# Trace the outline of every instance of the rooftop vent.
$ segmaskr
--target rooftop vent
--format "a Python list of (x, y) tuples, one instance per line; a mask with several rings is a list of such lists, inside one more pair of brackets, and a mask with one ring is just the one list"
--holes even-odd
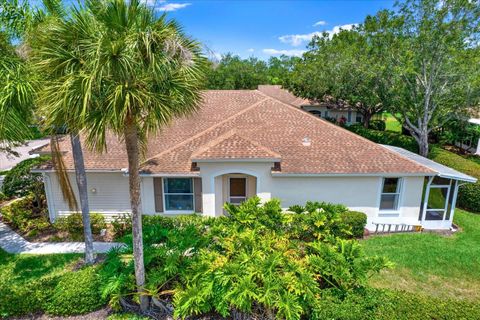
[(302, 140), (303, 147), (304, 146), (310, 146), (311, 144), (311, 139), (308, 137), (304, 137)]

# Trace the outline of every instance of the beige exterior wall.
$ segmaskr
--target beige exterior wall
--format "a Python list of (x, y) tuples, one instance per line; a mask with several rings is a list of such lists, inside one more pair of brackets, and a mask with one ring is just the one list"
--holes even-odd
[[(128, 178), (124, 176), (121, 172), (115, 173), (93, 173), (87, 173), (87, 178), (89, 205), (91, 212), (112, 213), (126, 212), (130, 211), (129, 191), (128, 186)], [(50, 217), (53, 221), (59, 214), (66, 213), (71, 211), (63, 197), (58, 180), (55, 173), (45, 173), (44, 178)], [(74, 173), (68, 173), (69, 179), (75, 194), (78, 202), (78, 190)]]
[[(380, 195), (382, 183), (382, 176), (349, 176), (327, 177), (316, 176), (290, 177), (278, 177), (271, 174), (273, 163), (239, 162), (199, 163), (201, 169), (203, 214), (211, 216), (219, 216), (223, 214), (223, 205), (228, 197), (228, 177), (238, 174), (248, 177), (247, 184), (248, 196), (257, 195), (264, 201), (274, 198), (281, 199), (283, 209), (295, 204), (303, 205), (308, 201), (322, 201), (343, 204), (353, 210), (364, 212), (368, 217), (368, 229), (374, 229), (372, 222), (403, 223), (414, 224), (418, 222), (424, 179), (423, 177), (403, 177), (399, 208), (397, 212), (386, 214), (379, 212)], [(91, 212), (102, 212), (106, 214), (116, 212), (128, 212), (130, 208), (128, 188), (128, 178), (119, 173), (87, 173), (90, 206)], [(58, 214), (70, 211), (62, 196), (55, 174), (46, 173), (46, 188), (51, 218), (55, 219)], [(155, 214), (155, 209), (152, 177), (143, 176), (141, 186), (142, 210), (143, 214)], [(69, 177), (76, 193), (76, 184), (73, 173)], [(96, 189), (96, 193), (92, 193), (92, 188)]]
[(225, 196), (224, 191), (225, 184), (223, 176), (229, 173), (241, 173), (256, 177), (257, 195), (265, 201), (274, 198), (281, 199), (283, 209), (295, 204), (303, 205), (308, 201), (324, 201), (334, 203), (344, 204), (352, 210), (364, 212), (368, 217), (367, 228), (374, 230), (373, 222), (400, 223), (417, 224), (420, 210), (423, 187), (424, 177), (402, 177), (402, 185), (398, 211), (385, 214), (379, 211), (381, 189), (383, 177), (379, 176), (351, 176), (323, 177), (319, 176), (287, 177), (272, 176), (271, 171), (272, 163), (239, 162), (239, 163), (200, 163), (203, 187), (203, 206), (205, 215), (216, 216), (222, 215)]

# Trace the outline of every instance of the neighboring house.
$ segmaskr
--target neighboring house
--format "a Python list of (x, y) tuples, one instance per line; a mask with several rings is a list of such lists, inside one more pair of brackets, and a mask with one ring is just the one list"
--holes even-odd
[[(368, 214), (368, 229), (375, 229), (374, 223), (421, 225), (427, 228), (450, 229), (459, 184), (476, 181), (475, 179), (400, 149), (379, 145), (278, 99), (261, 90), (212, 90), (205, 92), (201, 109), (194, 115), (176, 120), (157, 135), (149, 138), (144, 161), (141, 166), (141, 209), (144, 214), (176, 215), (197, 212), (207, 216), (222, 216), (224, 202), (237, 204), (256, 194), (263, 202), (273, 198), (279, 199), (285, 209), (294, 204), (304, 205), (306, 201), (324, 201), (344, 204), (350, 208)], [(130, 211), (127, 159), (123, 143), (111, 134), (107, 134), (108, 153), (100, 154), (85, 149), (84, 154), (87, 173), (90, 207), (91, 211), (112, 214)], [(69, 208), (63, 199), (54, 169), (47, 165), (36, 170), (43, 173), (51, 221), (61, 214), (69, 213)], [(73, 186), (76, 190), (69, 139), (65, 138), (59, 143)]]
[[(473, 154), (479, 155), (480, 157), (480, 139), (479, 137), (477, 141), (471, 141), (471, 144), (467, 146), (468, 145), (462, 145), (465, 149)], [(469, 123), (473, 124), (473, 125), (477, 126), (477, 130), (479, 130), (480, 132), (480, 118), (471, 118), (470, 120), (469, 118)]]
[(319, 117), (326, 119), (333, 119), (340, 121), (343, 117), (347, 124), (352, 124), (363, 123), (363, 117), (361, 113), (357, 111), (346, 103), (336, 103), (324, 101), (320, 102), (297, 97), (281, 87), (280, 85), (258, 85), (258, 90), (281, 101), (292, 105), (309, 112)]
[[(8, 171), (9, 170), (22, 161), (26, 159), (38, 156), (35, 152), (35, 150), (40, 148), (49, 144), (50, 139), (40, 139), (36, 140), (32, 140), (28, 141), (24, 144), (16, 147), (12, 147), (11, 150), (13, 152), (0, 151), (0, 172)], [(0, 189), (2, 188), (4, 176), (0, 174)]]

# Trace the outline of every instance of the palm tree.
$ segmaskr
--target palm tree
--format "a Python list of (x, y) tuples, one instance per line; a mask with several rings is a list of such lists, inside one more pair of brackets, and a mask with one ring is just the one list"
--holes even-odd
[[(85, 104), (89, 104), (89, 97), (84, 95), (84, 89), (81, 84), (82, 78), (82, 65), (76, 55), (76, 42), (78, 37), (74, 30), (65, 29), (67, 13), (60, 0), (43, 0), (45, 10), (35, 13), (32, 25), (27, 33), (28, 44), (32, 47), (34, 66), (41, 79), (38, 92), (38, 102), (40, 106), (40, 112), (45, 118), (45, 126), (52, 131), (52, 154), (63, 194), (71, 209), (77, 210), (77, 202), (74, 195), (65, 169), (62, 160), (62, 156), (58, 146), (56, 131), (59, 127), (66, 127), (69, 133), (72, 151), (77, 186), (78, 190), (84, 231), (85, 251), (85, 264), (92, 264), (96, 261), (93, 245), (88, 198), (87, 180), (79, 132), (85, 124)], [(62, 46), (57, 46), (60, 42)]]
[[(201, 98), (200, 88), (202, 87), (206, 60), (201, 54), (201, 46), (183, 34), (179, 26), (173, 21), (168, 21), (164, 15), (157, 17), (154, 11), (148, 8), (138, 0), (111, 0), (105, 1), (91, 0), (86, 2), (85, 7), (73, 9), (70, 19), (62, 21), (56, 28), (62, 30), (49, 45), (51, 51), (61, 55), (71, 55), (72, 59), (55, 71), (78, 69), (77, 77), (71, 78), (70, 73), (64, 77), (58, 77), (57, 88), (51, 90), (50, 94), (55, 95), (73, 86), (79, 89), (67, 97), (68, 105), (75, 105), (78, 119), (85, 119), (84, 127), (89, 147), (101, 151), (106, 149), (106, 133), (111, 131), (124, 141), (128, 159), (129, 187), (132, 217), (132, 223), (135, 275), (142, 311), (149, 307), (149, 299), (144, 289), (145, 281), (142, 230), (142, 219), (140, 209), (140, 160), (149, 135), (156, 133), (175, 117), (188, 114), (196, 110)], [(59, 52), (57, 48), (68, 48), (68, 53)], [(76, 45), (73, 49), (70, 45), (73, 37)]]
[(16, 54), (15, 49), (10, 43), (6, 34), (0, 32), (0, 69), (0, 144), (0, 148), (6, 148), (12, 142), (20, 142), (31, 137), (31, 128), (29, 127), (33, 114), (34, 99), (35, 93), (34, 88), (34, 80), (29, 69), (26, 61), (22, 59)]

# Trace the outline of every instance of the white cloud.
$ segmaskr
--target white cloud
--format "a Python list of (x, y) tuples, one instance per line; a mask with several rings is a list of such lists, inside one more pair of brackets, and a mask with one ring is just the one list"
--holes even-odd
[[(165, 3), (164, 5), (155, 8), (156, 10), (169, 12), (172, 11), (176, 11), (176, 10), (184, 8), (192, 4), (190, 3)], [(151, 0), (146, 0), (149, 1)]]
[(299, 50), (295, 49), (287, 50), (269, 49), (263, 49), (262, 52), (268, 55), (279, 55), (296, 56), (300, 56), (306, 51), (304, 50)]
[[(299, 46), (306, 42), (308, 42), (316, 35), (321, 35), (323, 32), (318, 31), (306, 34), (284, 35), (279, 37), (279, 40), (284, 43), (290, 44), (294, 46)], [(358, 24), (346, 24), (344, 25), (334, 26), (333, 29), (324, 31), (325, 32), (326, 32), (331, 36), (332, 36), (337, 33), (338, 33), (342, 30), (349, 30)]]
[(252, 53), (256, 50), (254, 48), (251, 48), (247, 49), (248, 52)]
[(165, 3), (167, 1), (165, 0), (142, 0), (140, 1), (148, 6), (153, 7), (154, 7), (161, 3)]
[(327, 22), (323, 20), (321, 20), (312, 25), (315, 27), (319, 26), (323, 26), (327, 25)]

